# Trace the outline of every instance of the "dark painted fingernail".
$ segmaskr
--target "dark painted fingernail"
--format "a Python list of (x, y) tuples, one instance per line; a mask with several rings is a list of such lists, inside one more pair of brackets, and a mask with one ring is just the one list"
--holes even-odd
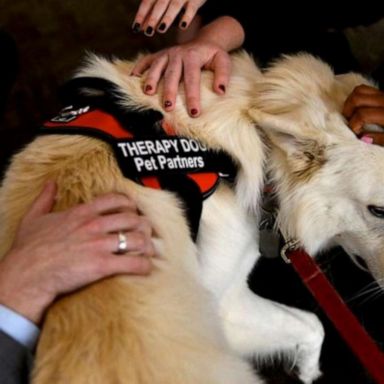
[(164, 31), (166, 29), (166, 25), (163, 21), (163, 24), (162, 22), (158, 28), (159, 31)]
[(167, 99), (164, 103), (164, 107), (167, 108), (171, 107), (172, 106), (172, 102), (168, 100)]
[(146, 35), (152, 35), (153, 31), (153, 29), (150, 25), (149, 28), (148, 26), (145, 32)]
[(191, 109), (190, 113), (192, 113), (190, 114), (194, 116), (198, 114), (198, 110), (194, 108), (192, 109)]
[(151, 89), (153, 89), (151, 85), (146, 85), (145, 88), (145, 92), (149, 92), (153, 90)]
[(219, 85), (219, 89), (225, 93), (226, 89), (225, 85), (221, 84)]
[(137, 33), (136, 34), (140, 32), (140, 28), (141, 28), (140, 24), (136, 22), (132, 27), (133, 33)]
[(180, 27), (184, 29), (185, 28), (187, 27), (187, 22), (183, 21), (182, 23), (181, 21)]

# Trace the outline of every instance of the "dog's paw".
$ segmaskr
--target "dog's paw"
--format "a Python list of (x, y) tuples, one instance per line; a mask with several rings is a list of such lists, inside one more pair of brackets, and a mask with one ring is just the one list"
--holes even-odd
[(306, 323), (307, 327), (306, 340), (297, 346), (297, 356), (296, 354), (299, 380), (306, 384), (311, 384), (322, 375), (319, 365), (320, 355), (324, 337), (324, 330), (322, 325), (318, 318), (314, 314), (306, 313)]

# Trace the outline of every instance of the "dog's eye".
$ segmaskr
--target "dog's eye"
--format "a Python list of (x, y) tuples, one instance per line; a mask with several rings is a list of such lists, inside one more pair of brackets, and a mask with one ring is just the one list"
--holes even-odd
[(369, 212), (376, 217), (383, 219), (384, 219), (384, 207), (375, 206), (373, 205), (369, 205), (368, 208)]

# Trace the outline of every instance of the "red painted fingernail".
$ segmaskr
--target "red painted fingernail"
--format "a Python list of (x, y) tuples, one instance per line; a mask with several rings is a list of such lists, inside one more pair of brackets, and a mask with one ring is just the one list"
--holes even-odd
[(159, 31), (164, 31), (166, 29), (166, 25), (163, 21), (158, 28)]
[(137, 33), (136, 34), (140, 32), (140, 28), (141, 28), (140, 24), (136, 22), (132, 27), (133, 33)]
[(198, 114), (198, 110), (194, 108), (192, 109), (191, 109), (190, 113), (192, 114), (190, 115), (194, 115), (193, 116), (197, 114)]
[(145, 33), (147, 36), (151, 36), (153, 33), (153, 28), (150, 26), (149, 25), (145, 31)]
[(164, 107), (167, 108), (171, 107), (172, 106), (172, 102), (168, 100), (167, 99), (164, 103)]
[(153, 89), (151, 85), (146, 85), (145, 88), (145, 92), (149, 92), (153, 90), (151, 89)]
[(220, 90), (225, 93), (226, 89), (225, 85), (221, 84), (220, 83), (219, 88)]

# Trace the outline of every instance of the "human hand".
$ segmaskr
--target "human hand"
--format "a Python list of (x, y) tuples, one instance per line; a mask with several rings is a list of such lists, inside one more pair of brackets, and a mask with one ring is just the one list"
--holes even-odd
[[(138, 214), (136, 206), (128, 197), (120, 194), (112, 193), (99, 197), (88, 203), (78, 205), (66, 211), (52, 213), (56, 192), (56, 185), (51, 182), (46, 185), (23, 219), (18, 231), (13, 245), (7, 255), (0, 263), (0, 302), (38, 324), (41, 320), (45, 311), (58, 295), (71, 292), (95, 281), (116, 274), (148, 274), (151, 268), (150, 258), (154, 253), (151, 237), (151, 228), (146, 219)], [(128, 248), (126, 255), (116, 255), (119, 230), (126, 234)]]
[(182, 13), (182, 16), (178, 26), (182, 29), (187, 29), (198, 10), (207, 0), (142, 0), (134, 20), (132, 28), (134, 32), (144, 31), (145, 35), (149, 36), (153, 36), (156, 31), (160, 33), (165, 33), (175, 20), (178, 15)]
[(384, 145), (384, 132), (372, 132), (368, 131), (364, 128), (366, 124), (376, 124), (384, 127), (384, 93), (376, 88), (365, 85), (358, 85), (348, 97), (344, 105), (343, 114), (348, 121), (349, 127), (358, 135), (365, 135), (372, 138), (375, 144)]
[(140, 76), (147, 70), (145, 75), (144, 92), (149, 95), (154, 95), (158, 90), (159, 82), (163, 77), (163, 106), (166, 112), (174, 110), (179, 83), (183, 80), (185, 91), (187, 108), (190, 116), (195, 117), (199, 116), (201, 111), (200, 104), (200, 87), (201, 69), (211, 70), (214, 74), (213, 89), (218, 95), (223, 95), (229, 82), (231, 70), (231, 62), (229, 54), (219, 46), (202, 40), (195, 40), (189, 43), (172, 47), (143, 57), (136, 64), (132, 71), (132, 75)]

